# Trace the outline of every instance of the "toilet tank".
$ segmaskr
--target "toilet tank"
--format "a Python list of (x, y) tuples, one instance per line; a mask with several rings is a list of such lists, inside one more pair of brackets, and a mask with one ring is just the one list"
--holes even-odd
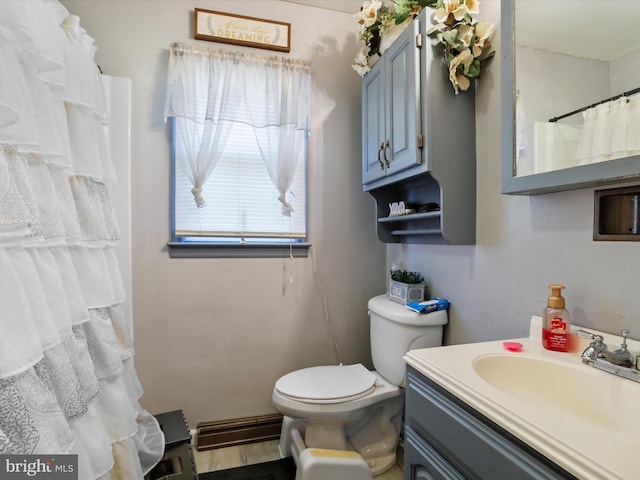
[(448, 321), (448, 314), (446, 310), (427, 313), (418, 313), (409, 309), (405, 306), (389, 300), (386, 295), (379, 295), (369, 300), (368, 305), (370, 321), (370, 333), (372, 360), (375, 370), (387, 380), (396, 385), (404, 387), (406, 366), (403, 357), (409, 350), (438, 346), (442, 345), (443, 333), (443, 327)]

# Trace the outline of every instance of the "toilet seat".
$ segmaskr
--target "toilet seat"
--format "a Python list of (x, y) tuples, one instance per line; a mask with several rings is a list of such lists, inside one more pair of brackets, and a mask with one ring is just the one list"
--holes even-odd
[(276, 383), (275, 388), (279, 394), (302, 403), (321, 404), (331, 404), (347, 402), (364, 397), (372, 393), (376, 387), (376, 376), (360, 364), (349, 365), (323, 366), (311, 367), (289, 373), (280, 378)]

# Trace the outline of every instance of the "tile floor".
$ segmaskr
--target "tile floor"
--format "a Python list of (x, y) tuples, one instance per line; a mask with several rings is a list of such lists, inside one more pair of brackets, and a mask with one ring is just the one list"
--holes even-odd
[[(279, 459), (278, 440), (271, 440), (273, 441), (262, 442), (224, 448), (200, 451), (195, 448), (193, 450), (197, 473), (200, 473), (231, 468), (239, 466), (265, 462)], [(400, 464), (396, 464), (389, 470), (383, 474), (375, 477), (375, 480), (403, 480), (403, 470)]]

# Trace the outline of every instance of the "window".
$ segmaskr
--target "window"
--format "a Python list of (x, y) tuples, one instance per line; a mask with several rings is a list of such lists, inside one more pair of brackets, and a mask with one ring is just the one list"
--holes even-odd
[(170, 57), (166, 114), (172, 118), (173, 154), (173, 238), (169, 245), (171, 256), (279, 256), (306, 253), (307, 244), (306, 161), (310, 98), (310, 69), (307, 63), (281, 57), (259, 58), (242, 53), (173, 44)]
[[(181, 168), (179, 157), (187, 155), (179, 143), (174, 141), (174, 177), (175, 181), (174, 216), (175, 236), (186, 241), (206, 238), (220, 242), (238, 243), (261, 242), (302, 241), (306, 240), (306, 162), (300, 162), (297, 166), (292, 184), (289, 189), (292, 209), (290, 216), (283, 215), (277, 191), (260, 156), (259, 148), (251, 128), (244, 124), (237, 124), (230, 135), (223, 154), (211, 175), (202, 188), (202, 195), (206, 206), (198, 209), (191, 191), (193, 187)], [(174, 121), (173, 130), (175, 135), (177, 125)]]

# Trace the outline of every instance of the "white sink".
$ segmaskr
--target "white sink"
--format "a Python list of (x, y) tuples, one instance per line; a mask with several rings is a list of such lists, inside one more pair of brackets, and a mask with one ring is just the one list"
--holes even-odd
[[(542, 318), (534, 316), (531, 321), (531, 337), (514, 340), (522, 344), (522, 351), (507, 351), (503, 341), (494, 341), (412, 350), (405, 356), (406, 362), (458, 398), (581, 480), (619, 480), (640, 479), (640, 458), (636, 444), (640, 434), (640, 384), (594, 368), (581, 363), (580, 353), (589, 345), (589, 339), (581, 339), (576, 351), (564, 353), (545, 350), (541, 343)], [(604, 335), (606, 344), (617, 345), (622, 341), (619, 337), (589, 329), (595, 334)], [(629, 339), (629, 350), (635, 354), (640, 353), (640, 342)]]
[(574, 416), (581, 421), (592, 423), (600, 428), (627, 431), (638, 431), (637, 412), (631, 407), (640, 405), (640, 390), (617, 380), (612, 384), (604, 373), (582, 364), (575, 365), (519, 354), (490, 354), (477, 357), (473, 363), (474, 370), (481, 378), (495, 388), (512, 397), (533, 406), (550, 410), (558, 414)]

